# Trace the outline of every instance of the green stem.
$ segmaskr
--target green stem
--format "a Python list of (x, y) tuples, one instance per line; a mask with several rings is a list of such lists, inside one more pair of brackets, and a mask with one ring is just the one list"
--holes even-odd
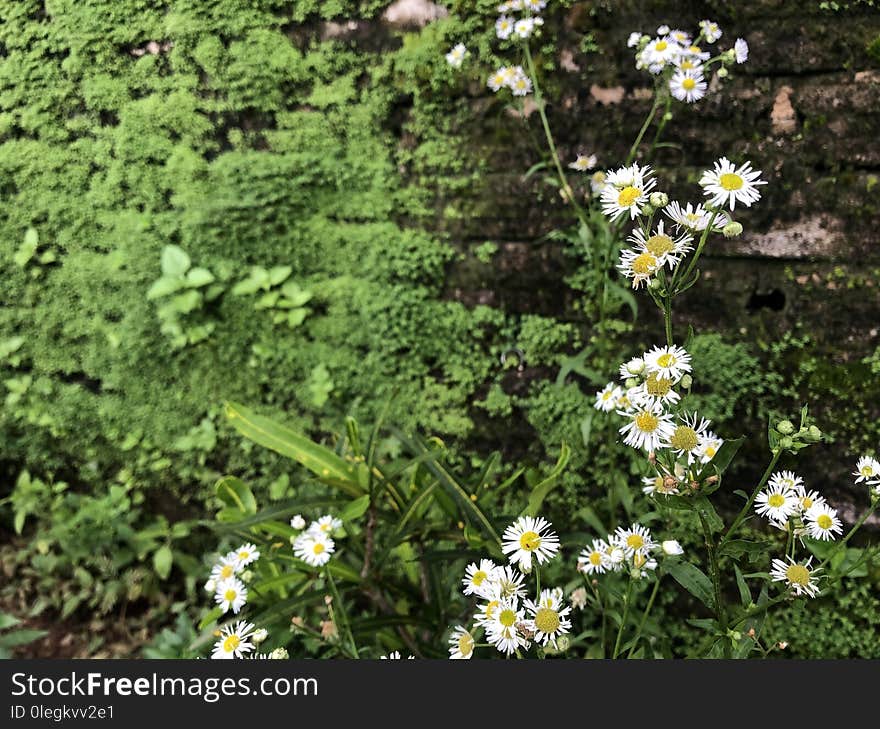
[(605, 606), (600, 593), (597, 587), (587, 575), (584, 576), (585, 581), (589, 584), (600, 607), (601, 617), (601, 639), (602, 657), (604, 660), (606, 653), (606, 630), (607, 624)]
[(672, 97), (668, 93), (665, 98), (665, 108), (649, 150), (649, 156), (652, 154), (656, 147), (668, 121), (670, 116), (671, 103)]
[(345, 635), (349, 642), (351, 652), (355, 659), (359, 658), (357, 649), (350, 626), (342, 599), (333, 578), (328, 564), (326, 570), (326, 574), (333, 598), (333, 603), (336, 607), (336, 612), (339, 618), (340, 633)]
[(624, 609), (619, 628), (617, 634), (612, 655), (612, 659), (616, 659), (619, 654), (620, 646), (622, 637), (628, 616), (630, 605), (633, 580), (629, 579), (626, 593), (624, 599)]
[(625, 163), (627, 166), (631, 164), (635, 158), (638, 149), (643, 139), (646, 132), (653, 120), (660, 105), (660, 97), (655, 93), (654, 102), (640, 130), (636, 139), (631, 147)]
[(816, 571), (823, 569), (846, 545), (853, 536), (876, 510), (880, 502), (873, 504), (857, 521), (844, 538), (838, 542), (834, 549), (829, 554), (817, 567)]
[(748, 500), (718, 544), (720, 549), (731, 540), (733, 535), (739, 527), (748, 514), (758, 494), (769, 479), (782, 453), (781, 449), (777, 449), (773, 454), (771, 461)]
[(633, 643), (627, 657), (632, 658), (635, 652), (641, 635), (648, 616), (652, 608), (658, 592), (660, 583), (660, 576), (656, 580), (648, 602), (639, 622)]
[(716, 615), (721, 632), (725, 637), (724, 650), (725, 658), (729, 658), (730, 646), (726, 639), (728, 628), (727, 614), (721, 591), (720, 574), (715, 546), (709, 526), (702, 513), (698, 512), (699, 519), (703, 530), (709, 558), (709, 565), (713, 588)]
[(672, 290), (674, 293), (670, 294), (675, 296), (676, 290), (676, 283), (683, 283), (687, 281), (703, 250), (709, 234), (712, 230), (718, 211), (713, 211), (708, 224), (704, 230), (699, 241), (698, 246), (694, 255), (691, 259), (683, 275), (679, 277), (677, 268), (673, 277)]
[(671, 295), (667, 292), (663, 297), (665, 329), (667, 344), (669, 347), (673, 346), (672, 324), (671, 303)]
[(541, 590), (540, 571), (540, 567), (536, 564), (534, 568), (535, 572), (536, 582), (536, 592), (538, 601), (540, 601)]

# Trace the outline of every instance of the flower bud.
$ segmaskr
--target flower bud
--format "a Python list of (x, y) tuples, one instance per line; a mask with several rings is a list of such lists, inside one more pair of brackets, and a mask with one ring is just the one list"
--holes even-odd
[(268, 630), (261, 628), (256, 630), (251, 637), (252, 640), (255, 645), (259, 645), (267, 639), (268, 635)]
[(677, 540), (668, 540), (661, 543), (663, 553), (669, 556), (675, 556), (683, 554), (683, 549)]
[(784, 420), (779, 422), (776, 426), (776, 430), (783, 435), (791, 435), (794, 431), (794, 425), (788, 420)]
[(692, 387), (693, 381), (692, 377), (688, 374), (684, 374), (681, 379), (680, 383), (683, 389), (688, 390)]
[(662, 282), (657, 278), (651, 278), (648, 283), (648, 288), (652, 290), (656, 291), (662, 288)]
[(779, 447), (783, 449), (789, 449), (793, 447), (794, 443), (791, 437), (786, 436), (779, 440)]
[(645, 361), (641, 358), (632, 358), (626, 365), (626, 369), (630, 374), (637, 375), (641, 375), (645, 370)]
[(273, 650), (269, 655), (269, 659), (285, 659), (289, 658), (288, 652), (285, 648), (281, 647)]
[(723, 227), (722, 232), (725, 238), (733, 238), (741, 235), (743, 231), (743, 227), (740, 223), (735, 221), (731, 221)]
[(722, 79), (727, 77), (728, 73), (727, 69), (722, 67), (723, 68), (719, 68), (717, 72), (717, 76)]
[(669, 198), (667, 194), (663, 192), (653, 192), (649, 197), (649, 201), (652, 206), (659, 209), (665, 207), (669, 202)]
[(556, 643), (557, 648), (559, 652), (565, 652), (570, 646), (571, 641), (568, 635), (562, 635), (557, 638)]
[(204, 586), (205, 591), (210, 592), (215, 592), (216, 588), (216, 583), (214, 579), (209, 579)]
[(637, 378), (628, 378), (625, 382), (627, 389), (630, 389), (636, 387), (639, 383)]
[(250, 570), (246, 570), (240, 575), (240, 579), (245, 583), (249, 583), (253, 578), (253, 572)]
[(302, 515), (298, 514), (291, 518), (290, 522), (290, 526), (294, 529), (301, 530), (305, 528), (306, 522)]
[(642, 211), (642, 215), (649, 216), (653, 215), (655, 212), (654, 206), (649, 202), (643, 205)]
[(808, 436), (811, 441), (816, 442), (820, 441), (822, 437), (822, 433), (820, 429), (814, 425), (810, 425), (808, 432)]

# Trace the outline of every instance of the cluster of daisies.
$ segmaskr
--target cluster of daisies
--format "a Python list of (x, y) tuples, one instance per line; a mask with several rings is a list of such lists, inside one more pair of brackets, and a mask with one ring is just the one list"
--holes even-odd
[[(497, 7), (500, 14), (495, 23), (495, 30), (497, 38), (503, 41), (519, 42), (526, 41), (537, 33), (544, 23), (539, 14), (546, 6), (546, 0), (508, 0)], [(532, 92), (533, 82), (521, 66), (502, 66), (488, 77), (487, 86), (496, 93), (505, 88), (509, 89), (514, 96), (525, 96)]]
[(656, 571), (658, 564), (656, 556), (661, 555), (672, 557), (683, 554), (683, 549), (677, 540), (655, 541), (649, 529), (635, 522), (628, 528), (620, 527), (604, 539), (596, 539), (578, 556), (578, 570), (587, 575), (604, 574), (608, 572), (628, 571), (631, 578), (638, 579), (646, 577), (649, 571)]
[(880, 498), (880, 461), (872, 457), (866, 455), (860, 457), (856, 465), (856, 471), (852, 474), (856, 477), (855, 484), (864, 483), (871, 489), (871, 496), (875, 499)]
[(675, 412), (682, 399), (681, 391), (691, 389), (691, 355), (682, 346), (656, 346), (645, 353), (622, 364), (619, 371), (623, 385), (611, 382), (596, 394), (594, 408), (607, 413), (615, 412), (626, 420), (619, 430), (625, 444), (648, 452), (653, 473), (643, 479), (645, 494), (669, 495), (678, 494), (694, 484), (697, 476), (696, 468), (710, 463), (725, 442), (711, 430), (711, 422), (695, 413)]
[(707, 77), (713, 65), (718, 63), (717, 78), (725, 78), (728, 74), (727, 66), (745, 63), (749, 52), (748, 43), (742, 38), (738, 38), (731, 49), (713, 55), (704, 47), (715, 44), (723, 34), (717, 24), (709, 20), (699, 22), (699, 32), (695, 35), (681, 29), (672, 29), (667, 25), (660, 26), (655, 37), (637, 32), (630, 33), (627, 46), (635, 49), (636, 68), (647, 70), (654, 75), (662, 75), (671, 95), (680, 101), (693, 104), (705, 96), (709, 87)]
[(759, 187), (767, 182), (760, 179), (761, 171), (753, 169), (749, 162), (738, 165), (723, 157), (714, 163), (714, 168), (704, 172), (699, 181), (706, 197), (705, 202), (696, 204), (671, 201), (666, 194), (655, 189), (657, 183), (650, 166), (636, 163), (603, 173), (600, 196), (602, 212), (614, 221), (627, 216), (637, 224), (628, 238), (630, 245), (622, 250), (618, 268), (625, 277), (631, 280), (634, 289), (655, 279), (665, 280), (667, 266), (674, 281), (677, 267), (694, 247), (695, 237), (705, 238), (709, 233), (720, 232), (727, 236), (740, 235), (742, 228), (723, 207), (735, 210), (737, 203), (749, 207), (760, 199)]
[(296, 557), (312, 567), (320, 567), (325, 565), (330, 559), (336, 548), (335, 542), (331, 536), (334, 531), (342, 527), (342, 521), (330, 514), (324, 515), (318, 519), (311, 522), (307, 529), (305, 520), (299, 513), (290, 520), (291, 528), (302, 532), (290, 539)]

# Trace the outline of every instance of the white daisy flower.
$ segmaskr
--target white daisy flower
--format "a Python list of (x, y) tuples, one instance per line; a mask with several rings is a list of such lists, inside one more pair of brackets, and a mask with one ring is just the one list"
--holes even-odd
[(329, 535), (335, 530), (341, 528), (343, 524), (342, 520), (331, 515), (324, 515), (317, 520), (312, 522), (309, 527), (309, 532), (316, 532)]
[(798, 483), (794, 489), (796, 495), (798, 499), (798, 507), (801, 512), (805, 512), (816, 506), (823, 508), (827, 506), (825, 499), (815, 490), (808, 491), (802, 483)]
[(691, 249), (692, 236), (686, 233), (674, 237), (665, 230), (665, 221), (660, 220), (653, 234), (646, 237), (641, 228), (636, 228), (629, 237), (629, 241), (635, 245), (637, 251), (649, 253), (655, 257), (660, 266), (668, 264), (673, 268)]
[(645, 48), (642, 55), (649, 65), (655, 65), (659, 64), (664, 65), (673, 61), (680, 51), (681, 47), (674, 41), (667, 38), (654, 38)]
[(709, 20), (703, 20), (699, 22), (699, 27), (703, 36), (707, 42), (711, 44), (717, 41), (723, 34), (720, 28), (716, 23)]
[(463, 587), (463, 595), (469, 595), (474, 594), (483, 597), (487, 596), (490, 592), (489, 586), (493, 576), (498, 568), (491, 560), (483, 559), (478, 563), (472, 563), (467, 566), (465, 572), (465, 576), (462, 581)]
[(458, 43), (447, 53), (445, 57), (448, 64), (456, 69), (461, 68), (464, 60), (468, 54), (466, 46), (462, 43)]
[(578, 154), (576, 160), (568, 165), (571, 169), (582, 172), (592, 169), (596, 166), (598, 160), (595, 154), (586, 155), (582, 154)]
[[(399, 651), (393, 651), (388, 654), (380, 656), (380, 659), (385, 659), (398, 660), (403, 659)], [(406, 657), (409, 660), (414, 660), (414, 656), (410, 655)]]
[(234, 554), (237, 562), (237, 566), (238, 570), (242, 569), (255, 561), (259, 558), (260, 554), (255, 545), (248, 543), (242, 545), (236, 550), (229, 555)]
[(632, 411), (618, 411), (619, 414), (627, 418), (628, 422), (619, 429), (619, 433), (624, 436), (624, 443), (636, 449), (644, 449), (650, 452), (656, 451), (674, 430), (672, 415), (664, 412), (661, 405), (651, 407), (640, 407)]
[(688, 465), (693, 464), (699, 457), (699, 452), (701, 437), (707, 430), (711, 422), (694, 413), (690, 415), (679, 415), (680, 419), (674, 430), (664, 442), (664, 447), (671, 449), (678, 456), (686, 456)]
[(709, 463), (717, 454), (724, 442), (724, 440), (718, 437), (711, 431), (706, 430), (700, 437), (700, 442), (695, 453), (702, 464)]
[(618, 544), (614, 541), (613, 537), (609, 537), (608, 543), (608, 547), (606, 551), (611, 571), (618, 571), (623, 568), (626, 557), (625, 550)]
[(504, 66), (497, 69), (488, 79), (487, 84), (492, 91), (497, 93), (502, 88), (506, 87), (513, 76), (513, 72), (511, 67)]
[(805, 511), (804, 517), (809, 536), (815, 539), (824, 541), (836, 539), (836, 534), (842, 534), (842, 522), (837, 516), (837, 511), (826, 504), (815, 504)]
[(664, 554), (668, 556), (677, 556), (683, 554), (684, 551), (679, 542), (675, 540), (666, 540), (661, 543), (661, 548)]
[(594, 195), (601, 195), (607, 186), (607, 176), (605, 171), (598, 170), (590, 175), (590, 181), (591, 193)]
[(577, 560), (578, 570), (589, 575), (596, 573), (603, 574), (607, 571), (612, 568), (611, 558), (608, 552), (609, 547), (608, 543), (600, 539), (595, 539), (590, 546), (582, 550)]
[(628, 389), (626, 395), (630, 402), (635, 406), (643, 408), (653, 408), (665, 405), (672, 406), (678, 403), (681, 397), (679, 393), (674, 390), (672, 379), (659, 376), (652, 371), (644, 381), (635, 387)]
[(705, 96), (708, 85), (702, 74), (699, 70), (684, 70), (680, 69), (674, 72), (669, 83), (670, 91), (674, 98), (687, 103), (693, 103), (701, 99)]
[(223, 613), (227, 612), (231, 609), (236, 615), (246, 603), (248, 591), (244, 584), (237, 577), (233, 577), (218, 583), (215, 595), (215, 602), (220, 606)]
[(527, 622), (528, 629), (533, 632), (535, 641), (544, 645), (551, 644), (555, 649), (557, 646), (557, 637), (570, 632), (571, 626), (571, 620), (567, 617), (571, 611), (571, 607), (563, 604), (563, 591), (559, 588), (542, 590), (537, 603), (527, 600), (524, 605), (531, 618)]
[(475, 644), (475, 640), (473, 636), (467, 629), (462, 626), (456, 626), (448, 641), (450, 647), (449, 648), (450, 659), (470, 659), (473, 655)]
[(497, 19), (495, 24), (496, 34), (499, 39), (508, 39), (514, 31), (514, 22), (512, 18), (503, 15)]
[(606, 173), (606, 186), (601, 195), (602, 210), (604, 214), (614, 219), (628, 213), (631, 219), (635, 219), (641, 212), (649, 197), (651, 191), (656, 185), (656, 180), (652, 178), (652, 169), (648, 166), (640, 167), (637, 162), (630, 166)]
[(620, 387), (611, 382), (602, 390), (596, 393), (594, 407), (604, 412), (609, 412), (615, 409), (616, 403), (622, 392)]
[(770, 576), (772, 580), (784, 582), (797, 596), (806, 595), (813, 598), (819, 593), (816, 569), (810, 570), (811, 556), (806, 563), (801, 564), (788, 557), (788, 563), (780, 559), (772, 559)]
[(619, 370), (620, 375), (624, 380), (641, 375), (645, 372), (645, 365), (644, 360), (640, 357), (635, 357), (622, 364)]
[(768, 482), (768, 486), (772, 488), (788, 490), (797, 492), (803, 486), (804, 482), (802, 478), (796, 475), (792, 471), (784, 470), (785, 471), (776, 472), (772, 474)]
[(530, 79), (521, 68), (517, 66), (514, 70), (515, 72), (508, 84), (514, 96), (524, 96), (532, 92), (532, 83)]
[(663, 378), (669, 378), (674, 382), (678, 382), (684, 374), (692, 371), (691, 357), (683, 347), (673, 345), (669, 346), (655, 347), (644, 355), (647, 370)]
[(507, 527), (503, 535), (502, 552), (508, 556), (511, 564), (518, 564), (522, 566), (531, 567), (533, 554), (540, 565), (553, 558), (560, 548), (559, 538), (552, 529), (550, 523), (541, 517), (524, 516), (519, 518), (511, 525)]
[(294, 529), (299, 530), (303, 530), (306, 525), (306, 521), (301, 514), (297, 514), (292, 517), (290, 521), (290, 526)]
[(671, 486), (667, 486), (666, 478), (659, 474), (654, 476), (647, 476), (642, 478), (643, 487), (642, 492), (646, 495), (658, 494), (664, 496), (679, 494), (678, 484), (677, 480), (673, 482)]
[(757, 514), (765, 516), (771, 521), (783, 526), (798, 509), (799, 501), (796, 493), (792, 490), (783, 486), (770, 486), (758, 493), (755, 502), (755, 509)]
[[(686, 229), (691, 231), (702, 232), (708, 227), (712, 214), (700, 205), (694, 206), (690, 202), (683, 208), (680, 203), (673, 201), (668, 204), (664, 210), (665, 214), (675, 223), (679, 229)], [(712, 225), (713, 232), (720, 232), (730, 221), (729, 217), (723, 212), (718, 212)]]
[(228, 625), (221, 629), (220, 637), (215, 644), (211, 657), (213, 659), (225, 659), (244, 658), (247, 653), (254, 650), (254, 646), (251, 640), (254, 628), (253, 624), (243, 621), (238, 621), (234, 626)]
[(212, 568), (210, 578), (216, 583), (229, 579), (239, 572), (241, 568), (238, 561), (237, 556), (235, 552), (230, 552), (219, 560)]
[(659, 259), (648, 251), (626, 248), (621, 251), (618, 269), (623, 276), (632, 280), (632, 288), (637, 289), (650, 280), (654, 274), (662, 268), (662, 264)]
[(528, 641), (519, 631), (519, 626), (525, 619), (524, 610), (520, 607), (516, 598), (502, 599), (497, 607), (493, 612), (493, 616), (486, 627), (487, 640), (495, 646), (497, 650), (509, 655), (515, 652), (518, 648), (527, 646)]
[(525, 576), (514, 568), (508, 565), (503, 567), (498, 567), (492, 577), (487, 589), (485, 596), (487, 598), (499, 599), (512, 597), (523, 598), (526, 594), (526, 589), (524, 585)]
[(693, 44), (681, 48), (680, 53), (680, 57), (689, 59), (696, 64), (700, 64), (709, 59), (711, 55), (709, 52), (703, 51), (700, 46)]
[(679, 29), (674, 29), (669, 32), (669, 37), (681, 46), (691, 46), (691, 37), (689, 33)]
[(476, 613), (474, 619), (476, 625), (485, 629), (494, 621), (496, 612), (501, 604), (500, 598), (487, 601), (479, 605)]
[(657, 560), (649, 556), (635, 552), (632, 557), (633, 568), (638, 571), (638, 576), (642, 578), (646, 577), (648, 572), (656, 570), (658, 566)]
[(325, 565), (330, 559), (335, 550), (335, 543), (333, 539), (323, 532), (316, 531), (303, 533), (295, 540), (293, 545), (294, 555), (312, 567), (319, 567)]
[(536, 13), (542, 11), (546, 6), (546, 0), (523, 0), (520, 6), (531, 11), (529, 12)]
[(742, 38), (738, 38), (735, 42), (734, 47), (736, 63), (740, 64), (744, 63), (748, 60), (749, 48), (747, 41)]
[(634, 31), (628, 36), (627, 43), (627, 48), (632, 48), (638, 46), (641, 40), (642, 35), (639, 31)]
[(855, 483), (865, 482), (869, 485), (877, 485), (880, 481), (880, 461), (869, 456), (861, 456), (857, 462), (856, 467), (856, 471), (852, 474), (856, 476)]
[(618, 527), (614, 534), (613, 539), (614, 544), (622, 549), (627, 557), (631, 558), (635, 555), (646, 557), (659, 546), (653, 539), (649, 529), (637, 523), (633, 523), (629, 528)]
[(543, 19), (536, 17), (535, 18), (529, 17), (527, 18), (523, 18), (515, 22), (514, 27), (514, 32), (520, 39), (528, 39), (534, 32), (536, 27), (543, 25)]
[(699, 182), (704, 189), (705, 194), (709, 197), (708, 203), (713, 206), (720, 206), (729, 205), (730, 209), (734, 211), (737, 200), (748, 207), (761, 198), (758, 187), (768, 183), (760, 179), (761, 171), (753, 170), (749, 161), (738, 167), (725, 157), (715, 162), (714, 170), (708, 170), (704, 172)]

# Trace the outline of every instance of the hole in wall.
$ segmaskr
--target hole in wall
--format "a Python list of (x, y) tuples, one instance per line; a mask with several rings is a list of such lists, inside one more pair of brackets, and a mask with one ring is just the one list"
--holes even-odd
[(753, 292), (750, 297), (747, 304), (747, 308), (751, 313), (762, 309), (768, 309), (774, 311), (782, 311), (786, 302), (785, 294), (780, 289), (774, 289), (768, 293), (763, 293)]

